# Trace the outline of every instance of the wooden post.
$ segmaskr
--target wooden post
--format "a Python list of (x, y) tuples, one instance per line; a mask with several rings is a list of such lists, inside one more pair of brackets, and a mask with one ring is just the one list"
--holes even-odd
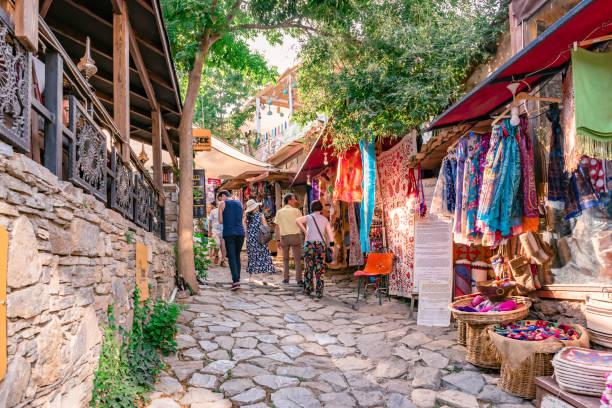
[(151, 132), (152, 136), (153, 162), (153, 176), (154, 182), (159, 191), (163, 191), (162, 170), (162, 122), (161, 113), (159, 110), (151, 111), (152, 124), (152, 128)]
[(15, 5), (15, 35), (26, 48), (29, 51), (36, 52), (38, 48), (38, 22), (39, 4), (38, 0), (16, 0)]
[[(130, 110), (129, 87), (129, 23), (127, 13), (127, 9), (123, 6), (121, 14), (113, 14), (113, 104), (114, 120), (118, 128), (120, 134), (123, 141), (121, 149), (123, 161), (129, 164), (130, 158)], [(119, 2), (123, 4), (125, 0)]]
[[(63, 129), (63, 61), (59, 53), (48, 49), (45, 60), (45, 75), (46, 81), (44, 93), (45, 106), (54, 116), (54, 121), (51, 122), (47, 121), (45, 125), (44, 156), (44, 164), (50, 171), (61, 179), (62, 177), (62, 151)], [(31, 136), (36, 137), (36, 135)]]

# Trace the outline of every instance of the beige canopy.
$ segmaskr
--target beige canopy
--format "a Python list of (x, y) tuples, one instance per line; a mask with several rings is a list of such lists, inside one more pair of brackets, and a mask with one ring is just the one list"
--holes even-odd
[(263, 162), (242, 152), (230, 145), (217, 138), (212, 137), (212, 148), (210, 151), (196, 152), (195, 157), (195, 167), (199, 169), (204, 169), (206, 173), (206, 178), (232, 179), (247, 172), (253, 176), (270, 171), (278, 171), (275, 167), (268, 163)]

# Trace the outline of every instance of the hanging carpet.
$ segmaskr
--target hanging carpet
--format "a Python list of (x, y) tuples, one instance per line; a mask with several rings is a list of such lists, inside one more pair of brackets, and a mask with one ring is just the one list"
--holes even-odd
[(389, 251), (395, 254), (394, 266), (389, 281), (391, 295), (407, 297), (411, 295), (413, 282), (415, 217), (416, 185), (414, 170), (408, 167), (408, 159), (416, 153), (416, 136), (414, 132), (403, 138), (399, 143), (389, 150), (381, 153), (377, 161), (380, 189), (380, 196), (383, 207), (387, 247)]

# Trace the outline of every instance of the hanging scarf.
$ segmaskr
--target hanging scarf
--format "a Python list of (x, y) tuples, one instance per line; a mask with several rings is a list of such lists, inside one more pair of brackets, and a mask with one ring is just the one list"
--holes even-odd
[(348, 205), (349, 238), (349, 255), (348, 266), (359, 266), (363, 265), (363, 256), (361, 244), (360, 242), (359, 225), (357, 221), (356, 211), (357, 211), (355, 202)]
[(372, 223), (375, 205), (376, 185), (376, 157), (375, 146), (373, 142), (361, 140), (359, 144), (361, 155), (363, 174), (362, 188), (363, 196), (360, 208), (360, 217), (361, 221), (360, 238), (361, 250), (365, 253), (370, 253), (370, 230)]
[(310, 201), (320, 200), (320, 183), (318, 178), (313, 178), (311, 182)]
[(457, 175), (457, 162), (456, 157), (453, 151), (448, 157), (444, 171), (444, 175), (446, 180), (446, 198), (447, 208), (448, 212), (452, 214), (455, 210), (456, 196), (456, 192), (455, 188)]
[(429, 209), (430, 214), (435, 215), (442, 220), (446, 220), (450, 217), (452, 217), (452, 213), (448, 212), (447, 199), (447, 188), (445, 171), (448, 164), (448, 156), (443, 159), (438, 177), (435, 186), (430, 211)]
[(420, 163), (415, 171), (417, 180), (416, 181), (416, 185), (418, 197), (417, 206), (416, 210), (418, 215), (422, 218), (426, 216), (427, 210), (427, 206), (424, 194), (424, 191), (422, 181), (422, 175)]
[[(552, 132), (550, 145), (547, 182), (548, 186), (548, 201), (552, 203), (562, 203), (565, 198), (567, 187), (567, 175), (564, 170), (565, 162), (563, 146), (560, 123), (560, 112), (557, 104), (553, 103), (550, 107), (546, 114), (548, 119), (552, 125)], [(564, 112), (566, 108), (564, 105)], [(567, 132), (569, 130), (563, 129)]]
[(353, 148), (339, 156), (337, 172), (333, 199), (346, 202), (362, 202), (362, 162), (359, 148)]
[(464, 178), (465, 162), (467, 158), (467, 139), (464, 135), (459, 142), (456, 148), (456, 157), (457, 161), (455, 190), (456, 194), (454, 223), (453, 230), (455, 237), (455, 242), (463, 242), (461, 236), (462, 224), (461, 226), (462, 218), (462, 201)]
[(584, 155), (598, 159), (612, 159), (612, 109), (612, 74), (612, 52), (594, 52), (579, 48), (571, 53), (573, 71), (572, 76), (574, 88), (576, 132), (576, 148), (578, 156)]
[(534, 150), (533, 141), (528, 130), (529, 125), (526, 114), (520, 117), (519, 134), (519, 142), (522, 177), (522, 187), (523, 201), (522, 206), (523, 210), (521, 232), (537, 232), (539, 228), (539, 215), (537, 194), (536, 190), (534, 160)]
[(489, 148), (490, 134), (484, 135), (477, 135), (473, 136), (477, 139), (476, 147), (468, 162), (468, 179), (467, 192), (466, 213), (465, 234), (467, 239), (479, 245), (481, 239), (482, 233), (476, 224), (480, 194), (486, 157)]
[(483, 232), (483, 245), (490, 246), (497, 245), (501, 239), (512, 235), (517, 232), (516, 227), (521, 226), (522, 212), (522, 203), (519, 197), (521, 182), (521, 164), (517, 136), (517, 127), (511, 126), (509, 120), (505, 119), (502, 125), (494, 130), (491, 147), (487, 155), (487, 160), (483, 178), (483, 183), (477, 218), (477, 224)]

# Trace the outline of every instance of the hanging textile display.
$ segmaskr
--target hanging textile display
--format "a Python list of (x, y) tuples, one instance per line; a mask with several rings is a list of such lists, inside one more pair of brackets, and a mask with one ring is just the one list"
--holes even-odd
[(440, 172), (435, 188), (431, 206), (430, 213), (436, 215), (440, 219), (448, 222), (452, 221), (455, 208), (455, 182), (456, 162), (454, 150), (444, 158), (441, 165)]
[(523, 212), (521, 232), (537, 232), (539, 227), (539, 218), (538, 201), (536, 189), (534, 157), (534, 145), (533, 140), (529, 132), (528, 118), (524, 115), (520, 117), (520, 123), (518, 129), (519, 147), (521, 164), (523, 203)]
[(388, 250), (395, 255), (394, 267), (389, 279), (390, 289), (390, 294), (398, 296), (410, 296), (412, 288), (414, 253), (414, 236), (416, 189), (416, 182), (413, 170), (408, 167), (408, 158), (416, 153), (416, 135), (412, 133), (405, 137), (391, 149), (380, 154), (377, 164), (380, 183), (380, 196), (383, 206), (386, 237)]
[(362, 191), (362, 164), (360, 150), (356, 147), (339, 156), (333, 199), (346, 202), (361, 202), (363, 194)]
[(310, 199), (311, 202), (316, 200), (320, 200), (320, 183), (319, 178), (313, 178), (311, 182)]
[(509, 119), (505, 119), (502, 124), (494, 129), (483, 175), (483, 182), (478, 212), (478, 225), (483, 233), (483, 244), (489, 246), (497, 245), (502, 239), (517, 233), (516, 228), (521, 226), (522, 220), (522, 204), (519, 193), (521, 185), (521, 165), (517, 135), (517, 128), (511, 125)]
[[(548, 202), (554, 206), (558, 206), (564, 202), (567, 185), (567, 176), (565, 172), (565, 161), (562, 137), (562, 130), (560, 124), (560, 112), (557, 104), (552, 104), (546, 114), (548, 119), (552, 124), (552, 128), (550, 144), (548, 170), (547, 174), (548, 190)], [(564, 131), (568, 132), (571, 127), (569, 123)], [(566, 104), (563, 111), (566, 112), (569, 108)], [(572, 81), (569, 77), (565, 81)]]
[(468, 155), (465, 166), (462, 206), (461, 240), (480, 244), (482, 232), (477, 225), (477, 215), (480, 196), (480, 191), (482, 184), (484, 168), (486, 157), (489, 148), (490, 134), (470, 134), (469, 138), (473, 141), (468, 144)]
[(350, 203), (348, 207), (349, 237), (349, 255), (348, 266), (359, 266), (363, 265), (364, 261), (363, 254), (361, 246), (359, 230), (359, 224), (357, 218), (357, 209), (355, 203)]
[(454, 297), (458, 297), (468, 295), (472, 293), (471, 282), (471, 262), (468, 260), (459, 260), (455, 262), (454, 269), (454, 280), (455, 284), (454, 289)]
[(573, 69), (572, 73), (574, 90), (576, 131), (576, 149), (579, 156), (585, 155), (597, 159), (612, 159), (612, 109), (612, 74), (612, 52), (592, 52), (578, 47), (571, 55)]
[(359, 231), (360, 237), (360, 242), (361, 250), (365, 253), (370, 253), (370, 231), (374, 214), (376, 186), (376, 162), (375, 147), (373, 142), (361, 140), (359, 146), (361, 155), (363, 175), (362, 186), (363, 196), (360, 208), (361, 227)]

